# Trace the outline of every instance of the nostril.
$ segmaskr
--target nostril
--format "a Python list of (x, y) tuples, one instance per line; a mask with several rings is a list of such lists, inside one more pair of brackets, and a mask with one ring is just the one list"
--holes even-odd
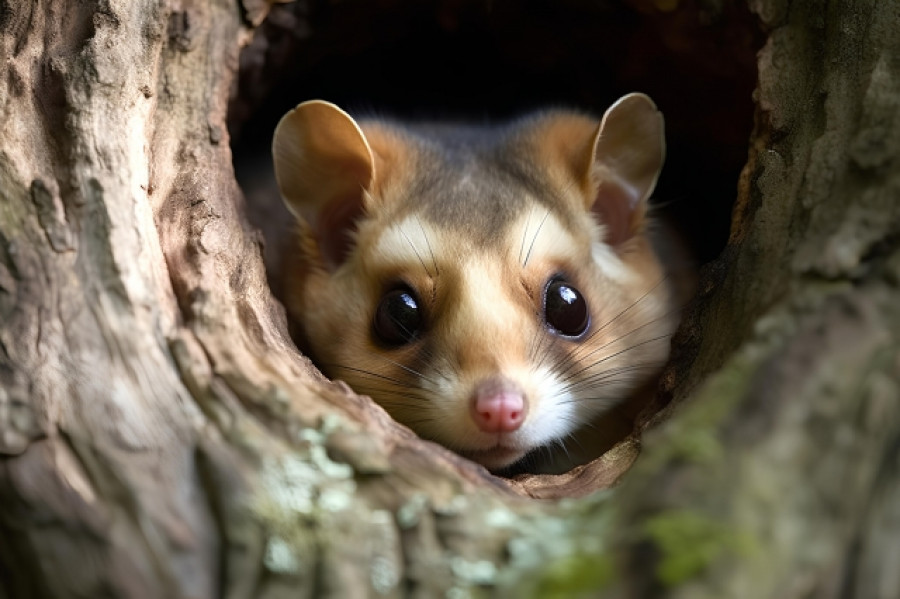
[(506, 380), (488, 380), (476, 387), (472, 403), (472, 414), (474, 422), (482, 431), (492, 433), (516, 431), (524, 421), (527, 409), (525, 398), (519, 388)]

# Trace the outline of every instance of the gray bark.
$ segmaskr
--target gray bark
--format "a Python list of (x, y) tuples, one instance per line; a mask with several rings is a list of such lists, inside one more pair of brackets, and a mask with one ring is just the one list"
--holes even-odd
[[(247, 223), (231, 167), (224, 113), (241, 46), (266, 12), (265, 3), (43, 0), (33, 3), (0, 2), (0, 195), (0, 597), (251, 597), (474, 596), (875, 597), (899, 597), (900, 505), (900, 129), (900, 18), (896, 2), (751, 1), (769, 38), (759, 57), (758, 113), (728, 249), (705, 273), (703, 290), (677, 341), (677, 356), (664, 380), (665, 410), (646, 416), (644, 439), (629, 438), (600, 460), (567, 475), (503, 481), (400, 428), (372, 403), (321, 377), (289, 342), (283, 311), (267, 290), (258, 234)], [(619, 488), (605, 492), (632, 463), (642, 445), (642, 454)], [(569, 495), (583, 498), (563, 503), (532, 500)]]

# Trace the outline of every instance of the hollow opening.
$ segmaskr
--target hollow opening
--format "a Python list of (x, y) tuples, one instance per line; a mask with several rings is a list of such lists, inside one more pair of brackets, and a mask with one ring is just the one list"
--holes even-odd
[[(680, 234), (698, 265), (717, 257), (727, 240), (739, 173), (746, 160), (754, 109), (752, 95), (756, 80), (756, 52), (764, 39), (753, 16), (744, 4), (706, 0), (489, 1), (475, 2), (384, 0), (376, 2), (335, 2), (311, 0), (276, 6), (242, 55), (238, 88), (228, 114), (236, 174), (247, 198), (249, 218), (264, 232), (270, 276), (280, 270), (278, 249), (291, 221), (281, 203), (274, 180), (270, 152), (273, 129), (283, 114), (305, 99), (327, 99), (351, 112), (401, 118), (466, 120), (475, 123), (496, 122), (546, 107), (569, 107), (600, 115), (620, 96), (636, 90), (651, 96), (666, 119), (666, 161), (651, 203)], [(277, 297), (280, 283), (276, 275), (270, 279)]]

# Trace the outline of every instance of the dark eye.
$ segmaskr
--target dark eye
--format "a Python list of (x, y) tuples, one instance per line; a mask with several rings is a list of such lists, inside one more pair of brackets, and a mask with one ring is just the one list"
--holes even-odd
[(411, 289), (401, 288), (387, 292), (382, 298), (376, 310), (373, 323), (374, 331), (380, 341), (389, 346), (399, 346), (407, 344), (417, 336), (422, 326), (422, 313), (416, 298)]
[(585, 332), (589, 323), (589, 313), (585, 300), (579, 291), (565, 280), (555, 279), (548, 284), (545, 294), (545, 319), (547, 324), (559, 334), (572, 337), (576, 337)]

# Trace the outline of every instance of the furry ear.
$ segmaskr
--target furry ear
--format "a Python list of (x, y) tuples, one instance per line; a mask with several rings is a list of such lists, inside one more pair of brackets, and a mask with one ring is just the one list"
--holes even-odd
[(317, 243), (325, 266), (331, 270), (337, 268), (345, 259), (352, 244), (352, 235), (357, 219), (364, 213), (366, 195), (371, 189), (375, 179), (375, 164), (372, 151), (364, 134), (352, 117), (335, 105), (321, 100), (303, 102), (283, 117), (276, 128), (272, 148), (276, 178), (281, 193), (289, 209), (307, 223)]
[(606, 227), (606, 241), (615, 247), (622, 244), (642, 229), (646, 211), (647, 201), (655, 186), (664, 161), (665, 153), (664, 124), (662, 115), (648, 96), (637, 92), (621, 97), (606, 111), (594, 137), (590, 166), (590, 176), (595, 192), (588, 198), (588, 206)]

